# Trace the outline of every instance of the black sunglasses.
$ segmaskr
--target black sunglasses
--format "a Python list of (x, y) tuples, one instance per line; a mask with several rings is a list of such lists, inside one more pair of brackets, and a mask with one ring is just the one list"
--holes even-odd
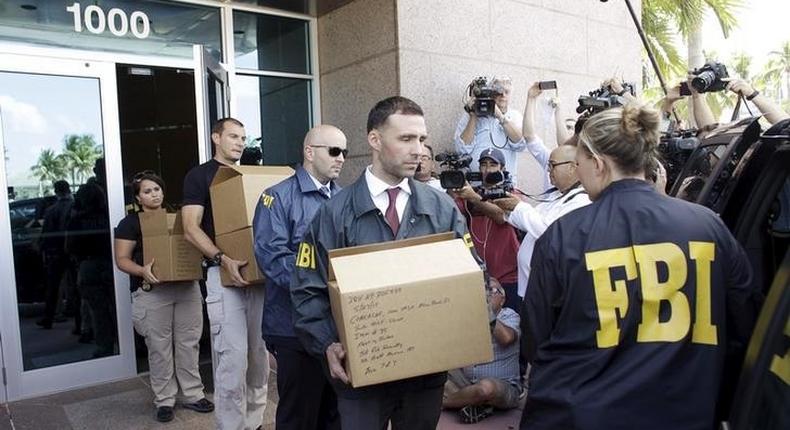
[(132, 178), (133, 182), (139, 182), (146, 176), (150, 175), (154, 175), (157, 173), (152, 170), (145, 170), (135, 174)]
[(348, 149), (343, 149), (338, 147), (323, 145), (311, 145), (309, 146), (320, 148), (327, 148), (328, 152), (328, 154), (332, 157), (337, 157), (341, 155), (342, 154), (346, 158), (349, 152)]

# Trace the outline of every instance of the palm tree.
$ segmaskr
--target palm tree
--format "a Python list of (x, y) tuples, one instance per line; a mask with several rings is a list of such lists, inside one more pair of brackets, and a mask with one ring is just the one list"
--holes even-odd
[[(742, 0), (642, 0), (642, 23), (650, 46), (656, 54), (659, 65), (665, 64), (665, 68), (659, 67), (664, 75), (670, 76), (679, 73), (684, 76), (684, 70), (701, 66), (704, 62), (701, 39), (701, 29), (704, 19), (706, 10), (711, 9), (716, 16), (723, 34), (727, 38), (736, 25), (735, 13), (742, 4)], [(674, 35), (679, 32), (687, 43), (688, 51), (688, 62), (684, 64), (675, 45)]]
[(790, 99), (790, 41), (785, 41), (781, 46), (780, 50), (769, 52), (770, 59), (767, 64), (762, 77), (767, 84), (773, 84), (779, 88), (778, 98), (783, 99)]
[[(702, 47), (702, 34), (701, 29), (707, 9), (712, 10), (716, 16), (723, 34), (727, 38), (736, 25), (736, 11), (742, 4), (742, 0), (642, 0), (642, 22), (648, 39), (648, 43), (656, 55), (660, 70), (669, 80), (676, 79), (684, 79), (686, 70), (691, 70), (702, 66), (706, 60)], [(681, 33), (686, 43), (687, 49), (687, 62), (683, 62), (675, 44), (674, 34)], [(722, 106), (712, 106), (714, 112), (721, 110)]]
[(66, 135), (64, 138), (64, 150), (62, 155), (70, 172), (72, 184), (82, 184), (90, 174), (95, 162), (102, 154), (102, 148), (96, 144), (92, 135), (87, 134), (81, 135)]
[(731, 64), (732, 70), (742, 79), (750, 82), (753, 80), (750, 71), (752, 61), (751, 57), (742, 52), (733, 56)]
[(31, 167), (31, 172), (38, 178), (39, 184), (39, 194), (43, 194), (43, 190), (44, 184), (50, 183), (63, 178), (66, 174), (66, 166), (64, 165), (63, 158), (58, 155), (51, 149), (43, 149), (40, 153), (36, 164)]

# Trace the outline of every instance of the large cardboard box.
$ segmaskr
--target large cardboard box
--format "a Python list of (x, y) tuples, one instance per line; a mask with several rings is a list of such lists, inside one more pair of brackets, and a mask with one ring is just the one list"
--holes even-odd
[(294, 170), (289, 167), (281, 166), (237, 166), (221, 166), (218, 170), (210, 187), (215, 235), (217, 236), (243, 229), (252, 225), (255, 209), (262, 192), (267, 188), (280, 182), (293, 174)]
[(346, 370), (355, 388), (493, 361), (493, 353), (482, 271), (462, 239), (455, 239), (449, 234), (330, 251), (329, 293), (332, 312), (341, 342), (346, 350)]
[[(254, 254), (254, 237), (252, 227), (246, 227), (246, 228), (229, 233), (224, 234), (216, 237), (216, 245), (228, 256), (236, 260), (244, 260), (249, 263), (240, 269), (242, 277), (247, 281), (253, 284), (262, 283), (265, 278), (258, 266)], [(229, 274), (223, 267), (220, 271), (221, 284), (225, 286), (232, 286), (232, 282)]]
[(163, 209), (155, 211), (147, 211), (138, 213), (143, 239), (143, 259), (146, 264), (154, 258), (153, 273), (161, 282), (198, 280), (202, 278), (201, 253), (190, 243), (184, 237), (180, 211), (175, 214), (169, 214)]

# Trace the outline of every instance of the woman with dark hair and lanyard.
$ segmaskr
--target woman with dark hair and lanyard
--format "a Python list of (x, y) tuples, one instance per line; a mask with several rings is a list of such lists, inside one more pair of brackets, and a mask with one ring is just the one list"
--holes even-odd
[[(198, 368), (199, 343), (203, 322), (201, 296), (197, 283), (193, 281), (161, 283), (153, 273), (154, 260), (143, 263), (142, 235), (138, 211), (127, 215), (115, 229), (115, 260), (118, 268), (129, 275), (132, 298), (132, 317), (135, 330), (145, 339), (148, 350), (151, 386), (155, 397), (154, 402), (157, 408), (156, 419), (161, 422), (171, 421), (174, 416), (173, 408), (180, 389), (183, 407), (203, 413), (213, 412), (214, 406), (206, 397)], [(164, 198), (164, 184), (162, 179), (151, 171), (145, 171), (134, 175), (132, 182), (133, 195), (142, 212), (155, 211), (161, 209)]]
[(645, 173), (653, 171), (657, 154), (659, 113), (650, 108), (634, 104), (592, 115), (581, 130), (576, 158), (577, 174), (593, 203), (564, 215), (551, 225), (536, 243), (522, 319), (522, 348), (532, 366), (530, 389), (521, 422), (521, 429), (715, 429), (717, 401), (723, 380), (725, 358), (746, 345), (759, 308), (761, 294), (752, 284), (752, 270), (746, 255), (718, 216), (707, 208), (658, 193), (645, 179)]

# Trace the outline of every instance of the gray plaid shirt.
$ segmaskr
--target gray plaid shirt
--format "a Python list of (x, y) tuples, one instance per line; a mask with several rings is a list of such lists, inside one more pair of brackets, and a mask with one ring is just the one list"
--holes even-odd
[(497, 316), (497, 320), (504, 325), (516, 331), (516, 340), (507, 347), (503, 347), (494, 339), (492, 333), (492, 339), (494, 354), (494, 360), (488, 363), (467, 367), (463, 369), (463, 373), (473, 384), (484, 378), (498, 378), (514, 385), (519, 385), (519, 349), (520, 327), (520, 316), (512, 309), (506, 307), (502, 308)]

